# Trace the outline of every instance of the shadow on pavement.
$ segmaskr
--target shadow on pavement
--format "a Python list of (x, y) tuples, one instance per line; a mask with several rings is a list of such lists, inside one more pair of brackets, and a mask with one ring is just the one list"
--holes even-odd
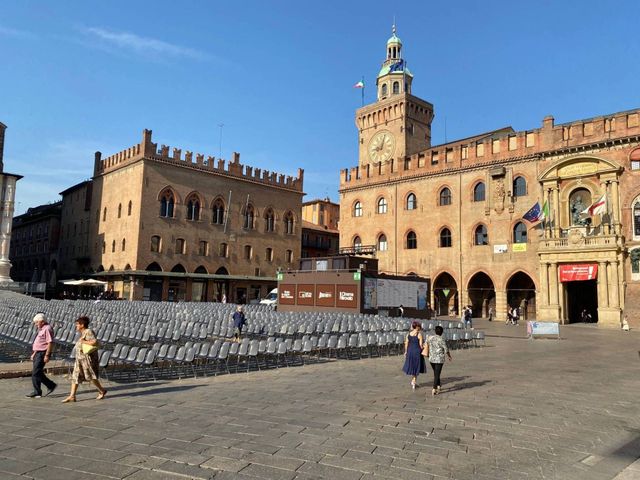
[(470, 382), (462, 383), (448, 388), (444, 388), (442, 393), (448, 393), (461, 390), (478, 387), (491, 383), (491, 380), (482, 380), (484, 381)]
[(202, 387), (205, 385), (185, 385), (183, 386), (177, 386), (156, 388), (152, 388), (147, 390), (128, 392), (124, 392), (111, 395), (110, 391), (106, 398), (132, 397), (145, 396), (150, 395), (163, 394), (167, 393), (185, 391), (190, 390), (196, 388)]

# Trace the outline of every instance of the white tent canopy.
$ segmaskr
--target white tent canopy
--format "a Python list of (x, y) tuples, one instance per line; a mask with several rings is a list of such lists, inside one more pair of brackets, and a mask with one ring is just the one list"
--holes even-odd
[(102, 281), (94, 279), (77, 280), (71, 279), (73, 280), (63, 280), (59, 282), (70, 286), (106, 286), (107, 282)]

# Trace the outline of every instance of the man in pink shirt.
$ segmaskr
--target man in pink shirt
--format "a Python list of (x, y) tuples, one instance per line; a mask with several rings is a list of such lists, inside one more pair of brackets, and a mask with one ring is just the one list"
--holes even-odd
[(51, 326), (47, 322), (44, 313), (37, 313), (33, 319), (33, 323), (38, 327), (38, 333), (33, 343), (31, 359), (33, 362), (32, 376), (33, 392), (27, 395), (28, 398), (41, 398), (42, 394), (41, 383), (47, 387), (47, 392), (45, 396), (50, 394), (56, 389), (57, 384), (48, 378), (44, 373), (44, 369), (50, 358), (54, 341), (54, 332)]

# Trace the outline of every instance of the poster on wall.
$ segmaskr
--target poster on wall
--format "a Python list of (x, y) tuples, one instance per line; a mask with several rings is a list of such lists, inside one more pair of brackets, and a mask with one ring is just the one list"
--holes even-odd
[(335, 285), (331, 284), (323, 285), (325, 284), (317, 284), (316, 287), (316, 299), (315, 303), (317, 306), (328, 307), (335, 307)]
[(565, 264), (559, 266), (560, 282), (593, 280), (597, 278), (598, 265), (594, 263), (592, 264)]
[[(377, 279), (377, 303), (378, 307), (397, 307), (401, 305), (411, 308), (418, 308), (418, 286), (420, 282), (407, 281), (387, 279)], [(426, 307), (426, 296), (425, 298), (425, 309)]]
[(283, 305), (295, 305), (296, 297), (296, 285), (290, 285), (280, 284), (278, 288), (279, 303)]
[(365, 277), (363, 287), (363, 309), (373, 309), (377, 308), (377, 280), (374, 278), (369, 278)]
[(337, 285), (336, 288), (337, 291), (336, 306), (346, 308), (350, 308), (357, 309), (358, 307), (357, 285)]
[(310, 306), (314, 306), (314, 294), (315, 292), (313, 284), (297, 284), (297, 305)]

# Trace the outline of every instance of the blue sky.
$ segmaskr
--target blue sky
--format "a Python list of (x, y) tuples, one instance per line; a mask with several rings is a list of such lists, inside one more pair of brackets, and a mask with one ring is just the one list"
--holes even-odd
[(5, 171), (24, 175), (17, 188), (17, 213), (39, 204), (57, 200), (59, 191), (91, 176), (94, 150), (109, 155), (139, 142), (144, 128), (153, 129), (154, 141), (192, 151), (219, 156), (219, 123), (223, 123), (223, 158), (238, 150), (243, 163), (292, 175), (304, 167), (306, 199), (328, 196), (338, 202), (339, 169), (357, 165), (357, 134), (353, 117), (360, 104), (360, 92), (351, 86), (365, 75), (367, 103), (374, 101), (374, 85), (395, 14), (407, 61), (414, 75), (413, 93), (435, 104), (433, 144), (441, 143), (449, 141), (510, 124), (518, 130), (538, 127), (547, 113), (562, 122), (640, 107), (640, 36), (638, 32), (640, 1), (432, 1), (400, 2), (391, 12), (389, 2), (307, 1), (180, 2), (158, 1), (61, 2), (4, 1), (0, 18), (0, 121), (8, 125), (5, 152)]

